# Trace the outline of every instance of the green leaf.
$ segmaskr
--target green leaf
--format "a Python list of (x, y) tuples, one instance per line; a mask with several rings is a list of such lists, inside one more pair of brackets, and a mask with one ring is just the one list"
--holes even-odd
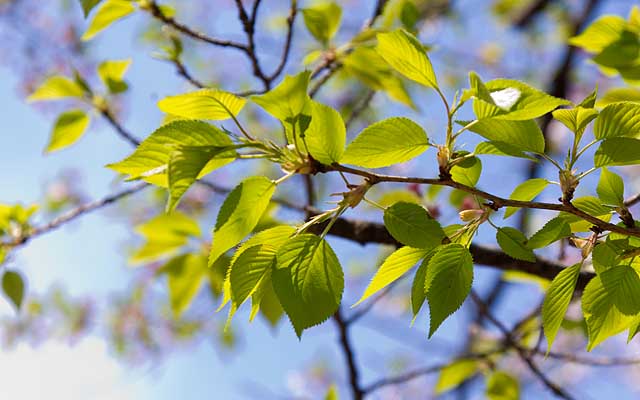
[(413, 314), (413, 318), (412, 323), (414, 322), (426, 299), (426, 292), (425, 288), (426, 274), (429, 259), (435, 252), (435, 250), (429, 253), (425, 258), (416, 271), (412, 284), (411, 293), (411, 305)]
[(531, 249), (526, 246), (527, 239), (525, 235), (517, 229), (510, 227), (502, 227), (497, 230), (496, 239), (501, 249), (508, 255), (516, 259), (532, 262), (536, 261), (535, 255)]
[(598, 53), (614, 42), (619, 39), (628, 24), (622, 17), (612, 15), (608, 15), (598, 19), (590, 25), (580, 34), (569, 39), (571, 45), (580, 47), (589, 52), (594, 53)]
[(290, 75), (285, 76), (284, 80), (275, 88), (264, 94), (251, 96), (251, 100), (261, 107), (272, 116), (283, 122), (287, 122), (292, 123), (295, 118), (308, 106), (310, 99), (307, 93), (310, 77), (310, 71), (304, 71), (294, 76)]
[(332, 384), (325, 395), (324, 400), (339, 400), (338, 392), (337, 388), (335, 384)]
[(529, 249), (534, 249), (543, 248), (554, 242), (571, 235), (571, 228), (564, 218), (556, 217), (547, 222), (542, 228), (532, 235), (527, 242), (526, 245)]
[(315, 39), (326, 45), (336, 33), (340, 25), (342, 14), (342, 9), (336, 2), (326, 2), (317, 4), (311, 7), (302, 9), (303, 16), (306, 27)]
[(473, 279), (473, 261), (468, 249), (460, 244), (449, 244), (442, 247), (429, 261), (426, 274), (425, 286), (426, 294), (430, 309), (430, 326), (429, 337), (431, 337), (446, 318), (460, 307), (470, 292)]
[[(121, 161), (107, 166), (117, 172), (129, 175), (129, 179), (136, 179), (141, 178), (151, 183), (164, 187), (168, 187), (167, 171), (172, 152), (179, 146), (204, 146), (225, 147), (234, 145), (228, 135), (213, 125), (201, 121), (179, 120), (169, 123), (159, 128), (140, 144), (132, 154)], [(198, 177), (202, 177), (213, 170), (227, 164), (230, 160), (226, 158), (213, 158), (202, 170)]]
[(120, 93), (127, 90), (128, 86), (124, 81), (124, 77), (131, 63), (131, 59), (124, 60), (111, 60), (102, 62), (98, 67), (98, 74), (103, 83), (110, 93)]
[(208, 272), (206, 257), (200, 254), (196, 254), (189, 253), (175, 257), (162, 267), (162, 272), (166, 272), (168, 279), (169, 294), (171, 306), (174, 316), (179, 317), (183, 312), (187, 310), (193, 300), (199, 292), (204, 282)]
[(407, 246), (397, 250), (387, 257), (373, 277), (371, 281), (365, 290), (362, 296), (353, 306), (355, 306), (359, 304), (401, 277), (407, 272), (429, 253), (430, 250), (413, 248)]
[(478, 120), (482, 120), (488, 118), (500, 120), (517, 121), (528, 121), (539, 117), (563, 105), (570, 105), (569, 101), (551, 96), (524, 83), (516, 80), (504, 79), (495, 79), (484, 84), (485, 88), (489, 91), (492, 102), (477, 97), (472, 106)]
[[(582, 308), (588, 330), (589, 340), (587, 350), (590, 351), (606, 339), (619, 333), (627, 328), (633, 321), (634, 317), (623, 313), (619, 306), (626, 311), (637, 311), (639, 304), (638, 299), (640, 287), (638, 287), (640, 279), (634, 269), (628, 266), (617, 266), (604, 271), (593, 278), (585, 288), (582, 298)], [(623, 296), (631, 296), (626, 298)]]
[(177, 205), (179, 201), (184, 194), (196, 180), (199, 177), (203, 176), (203, 171), (207, 166), (207, 173), (232, 162), (237, 157), (236, 146), (178, 146), (175, 150), (171, 152), (167, 170), (168, 175), (169, 199), (167, 206), (167, 211), (172, 211)]
[(209, 260), (209, 265), (213, 264), (220, 256), (237, 244), (254, 229), (269, 204), (276, 187), (275, 183), (266, 177), (251, 177), (244, 180), (229, 193), (220, 209), (213, 234), (213, 238)]
[(341, 300), (344, 287), (344, 278), (342, 269), (336, 255), (326, 241), (313, 234), (302, 234), (289, 240), (277, 253), (277, 266), (273, 273), (273, 283), (275, 291), (299, 338), (305, 329), (321, 323), (334, 314), (338, 309)]
[(631, 102), (621, 102), (607, 105), (600, 113), (594, 125), (594, 136), (598, 139), (603, 139), (615, 137), (627, 137), (640, 138), (640, 104)]
[[(510, 195), (510, 199), (514, 200), (527, 201), (532, 201), (536, 197), (546, 188), (549, 183), (546, 179), (540, 178), (535, 178), (526, 181), (518, 185)], [(507, 207), (504, 216), (505, 220), (516, 213), (520, 208), (517, 207)]]
[(237, 116), (246, 103), (246, 99), (242, 98), (230, 93), (215, 89), (203, 89), (198, 91), (172, 96), (166, 97), (158, 102), (158, 106), (160, 110), (168, 114), (177, 116), (188, 119), (213, 120), (225, 120)]
[(245, 249), (238, 257), (235, 257), (230, 272), (231, 298), (234, 304), (238, 307), (250, 296), (256, 291), (264, 279), (270, 279), (272, 269), (276, 260), (276, 248), (267, 244), (260, 244)]
[(387, 208), (384, 213), (384, 222), (385, 226), (391, 235), (402, 244), (416, 248), (423, 248), (428, 249), (440, 245), (445, 236), (444, 232), (439, 223), (428, 214), (424, 207), (414, 203), (403, 202), (399, 202)]
[(71, 97), (74, 98), (82, 98), (84, 95), (84, 91), (82, 87), (72, 80), (63, 76), (52, 76), (45, 80), (27, 99), (29, 102), (38, 101), (58, 100)]
[(547, 354), (550, 350), (561, 325), (574, 293), (581, 266), (581, 262), (561, 271), (552, 281), (546, 294), (542, 309), (542, 320), (545, 336), (547, 340)]
[[(602, 203), (597, 197), (591, 196), (582, 196), (574, 199), (572, 202), (575, 207), (606, 222), (610, 221), (612, 214), (611, 208), (600, 204)], [(588, 232), (593, 225), (592, 223), (584, 220), (576, 215), (565, 212), (561, 212), (559, 216), (569, 223), (571, 228), (572, 232)]]
[(487, 377), (486, 398), (489, 400), (516, 400), (520, 399), (520, 386), (518, 381), (515, 377), (508, 373), (503, 371), (496, 371)]
[(599, 197), (605, 204), (619, 206), (624, 206), (624, 184), (621, 177), (605, 168), (602, 169), (598, 185), (596, 190)]
[(607, 139), (602, 141), (594, 156), (594, 161), (595, 167), (612, 166), (618, 166), (640, 164), (640, 140), (636, 139), (621, 137)]
[(640, 89), (638, 89), (627, 87), (621, 87), (619, 88), (614, 88), (610, 89), (598, 100), (597, 105), (599, 107), (603, 107), (613, 103), (621, 102), (625, 101), (640, 103)]
[(510, 156), (513, 157), (524, 158), (536, 162), (539, 160), (521, 151), (517, 147), (505, 142), (496, 141), (479, 142), (474, 151), (475, 155), (480, 155), (484, 154), (489, 155)]
[(45, 150), (47, 153), (59, 150), (67, 147), (73, 144), (82, 137), (90, 122), (90, 118), (83, 110), (77, 109), (62, 113), (55, 122), (49, 141)]
[(81, 38), (82, 41), (88, 41), (95, 37), (99, 33), (115, 22), (127, 16), (135, 11), (135, 7), (132, 1), (126, 0), (105, 0), (97, 9), (87, 29)]
[(81, 5), (83, 10), (84, 16), (86, 18), (94, 7), (103, 0), (80, 0)]
[(503, 120), (492, 118), (477, 120), (471, 123), (472, 125), (467, 129), (491, 141), (506, 143), (511, 147), (515, 148), (519, 151), (527, 151), (537, 153), (543, 153), (545, 148), (545, 143), (543, 134), (536, 122), (532, 120), (526, 121), (515, 121)]
[(451, 168), (450, 172), (452, 179), (456, 182), (461, 183), (467, 186), (474, 187), (477, 183), (480, 177), (482, 170), (482, 164), (479, 158), (475, 157), (471, 157), (464, 160), (458, 163)]
[(426, 132), (418, 125), (409, 119), (401, 117), (393, 117), (373, 124), (363, 130), (348, 146), (340, 162), (367, 168), (378, 168), (408, 161), (424, 152), (429, 146)]
[(406, 77), (425, 86), (437, 89), (438, 85), (437, 80), (431, 62), (426, 54), (424, 46), (412, 35), (404, 30), (399, 29), (392, 32), (377, 34), (378, 43), (376, 50), (394, 69)]
[(23, 301), (25, 289), (24, 281), (22, 277), (18, 272), (7, 270), (6, 269), (2, 277), (2, 288), (5, 295), (11, 302), (16, 308), (19, 312)]
[(575, 107), (570, 109), (562, 109), (554, 110), (552, 114), (554, 118), (563, 124), (569, 129), (580, 136), (590, 122), (598, 116), (598, 111), (592, 108)]
[(478, 371), (478, 360), (470, 359), (461, 359), (455, 361), (441, 369), (435, 388), (435, 394), (441, 394), (457, 387), (465, 381), (475, 375)]
[(161, 214), (137, 226), (135, 230), (146, 239), (146, 243), (131, 256), (130, 262), (137, 264), (153, 261), (170, 254), (174, 253), (188, 242), (189, 238), (194, 237), (198, 237), (202, 234), (196, 221), (181, 212), (176, 211), (170, 214)]
[(346, 129), (345, 124), (339, 112), (332, 108), (317, 102), (313, 101), (311, 107), (311, 121), (305, 135), (307, 147), (312, 157), (321, 163), (326, 165), (330, 165), (335, 162), (339, 162), (344, 151), (346, 140)]

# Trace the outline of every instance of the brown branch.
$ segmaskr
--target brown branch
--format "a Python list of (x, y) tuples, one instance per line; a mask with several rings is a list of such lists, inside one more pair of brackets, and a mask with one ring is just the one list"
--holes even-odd
[(347, 368), (349, 376), (349, 382), (353, 400), (361, 400), (364, 398), (365, 392), (360, 386), (359, 381), (359, 371), (356, 363), (354, 351), (349, 337), (348, 326), (343, 317), (339, 308), (338, 311), (334, 314), (333, 319), (338, 328), (339, 334), (339, 342), (347, 363)]
[(251, 63), (253, 70), (253, 75), (262, 81), (265, 91), (269, 90), (271, 86), (271, 82), (263, 71), (256, 53), (255, 38), (255, 26), (258, 8), (260, 4), (259, 0), (255, 0), (251, 18), (248, 14), (247, 15), (241, 0), (235, 0), (237, 11), (238, 9), (238, 17), (241, 22), (248, 41), (247, 45), (245, 47), (246, 51), (245, 52)]
[(174, 65), (179, 76), (181, 76), (195, 87), (198, 88), (204, 88), (207, 86), (195, 78), (188, 70), (183, 62), (178, 57), (172, 60)]
[[(292, 43), (294, 27), (295, 19), (297, 15), (297, 0), (292, 0), (289, 14), (287, 18), (287, 33), (281, 59), (280, 58), (280, 62), (272, 74), (268, 76), (269, 81), (273, 81), (278, 78), (283, 71), (289, 58)], [(257, 0), (255, 4), (259, 4)]]
[(123, 125), (118, 122), (116, 118), (112, 112), (109, 108), (100, 108), (99, 111), (101, 115), (105, 118), (114, 129), (118, 135), (128, 142), (132, 145), (137, 147), (141, 141), (134, 137), (130, 132), (125, 129)]

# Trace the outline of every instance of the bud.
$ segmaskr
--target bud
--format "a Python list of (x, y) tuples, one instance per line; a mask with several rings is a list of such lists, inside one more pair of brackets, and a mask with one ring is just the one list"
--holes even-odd
[(570, 201), (573, 197), (575, 190), (579, 183), (579, 181), (574, 174), (575, 174), (576, 170), (563, 170), (559, 172), (559, 176), (560, 184), (563, 195), (563, 201)]
[(359, 185), (354, 187), (348, 192), (343, 193), (344, 198), (344, 202), (350, 206), (348, 207), (354, 208), (362, 201), (366, 193), (372, 185), (367, 181), (365, 182)]
[(476, 220), (480, 218), (484, 215), (485, 211), (486, 210), (480, 209), (469, 209), (459, 212), (459, 216), (462, 221), (465, 222), (470, 222)]
[(438, 164), (441, 170), (448, 170), (448, 166), (450, 159), (450, 151), (448, 147), (439, 145), (438, 148), (437, 156)]

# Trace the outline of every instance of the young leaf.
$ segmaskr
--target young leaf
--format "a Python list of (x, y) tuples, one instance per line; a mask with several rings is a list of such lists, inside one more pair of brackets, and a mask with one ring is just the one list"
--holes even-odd
[(534, 162), (538, 161), (537, 159), (529, 155), (518, 149), (518, 147), (512, 145), (506, 142), (498, 141), (487, 141), (478, 143), (478, 144), (474, 150), (475, 155), (487, 154), (485, 155), (491, 155), (508, 156), (528, 159)]
[(594, 125), (594, 136), (598, 139), (605, 139), (615, 137), (627, 137), (640, 138), (640, 104), (631, 102), (621, 102), (607, 105), (600, 113)]
[(16, 308), (19, 311), (23, 302), (25, 287), (24, 281), (22, 277), (18, 272), (7, 270), (6, 269), (2, 277), (2, 288), (5, 295), (11, 302)]
[[(164, 187), (168, 187), (167, 171), (173, 149), (179, 146), (203, 146), (226, 147), (234, 145), (228, 135), (216, 127), (201, 121), (177, 120), (160, 127), (144, 140), (132, 154), (121, 161), (107, 166), (117, 172), (129, 175), (129, 179), (141, 178), (151, 183)], [(198, 178), (229, 162), (229, 158), (214, 158), (203, 168), (198, 176)]]
[(414, 36), (402, 29), (399, 29), (392, 32), (377, 34), (378, 44), (376, 50), (393, 68), (406, 77), (425, 86), (437, 89), (438, 85), (436, 77), (431, 63), (421, 43)]
[(326, 241), (313, 234), (302, 234), (289, 240), (277, 253), (277, 264), (272, 277), (275, 291), (299, 338), (305, 329), (322, 323), (336, 312), (340, 304), (344, 287), (344, 278), (342, 269), (336, 255)]
[(497, 230), (496, 239), (501, 249), (508, 255), (516, 259), (532, 262), (536, 262), (536, 257), (532, 250), (525, 245), (527, 240), (526, 236), (523, 233), (516, 229), (511, 227), (502, 227)]
[(283, 122), (292, 122), (308, 105), (310, 99), (307, 93), (310, 77), (310, 71), (305, 71), (293, 76), (287, 75), (279, 85), (265, 94), (251, 96), (251, 100), (257, 104), (274, 117)]
[(343, 120), (339, 112), (332, 108), (317, 102), (313, 101), (311, 107), (311, 121), (305, 135), (307, 147), (312, 157), (321, 163), (326, 165), (330, 165), (335, 162), (339, 162), (344, 151), (346, 139), (346, 128)]
[(636, 139), (621, 137), (607, 139), (602, 141), (594, 156), (594, 161), (595, 167), (612, 166), (619, 166), (640, 164), (640, 140)]
[(304, 21), (307, 28), (314, 38), (323, 44), (327, 44), (335, 34), (339, 28), (342, 15), (342, 9), (336, 2), (328, 2), (318, 4), (311, 7), (302, 9)]
[(363, 130), (347, 147), (342, 157), (341, 162), (367, 168), (379, 168), (407, 161), (423, 153), (429, 146), (426, 132), (418, 125), (409, 119), (401, 117), (393, 117), (373, 124)]
[(266, 177), (251, 177), (244, 180), (230, 192), (221, 207), (215, 226), (209, 259), (209, 265), (213, 264), (220, 256), (237, 244), (253, 230), (269, 204), (276, 187), (275, 183)]
[(246, 103), (246, 99), (242, 98), (230, 93), (215, 89), (204, 89), (197, 91), (184, 94), (166, 97), (158, 102), (158, 106), (160, 110), (168, 114), (190, 119), (211, 120), (225, 120), (237, 116)]
[(602, 168), (598, 185), (596, 190), (599, 197), (605, 204), (618, 206), (622, 206), (624, 203), (624, 184), (621, 177), (605, 168)]
[(589, 123), (599, 115), (598, 111), (592, 108), (575, 107), (577, 108), (565, 109), (560, 109), (554, 110), (552, 114), (554, 118), (563, 124), (574, 133), (581, 135)]
[(444, 232), (438, 222), (430, 216), (426, 210), (418, 204), (405, 202), (398, 202), (386, 209), (384, 213), (384, 222), (385, 226), (391, 235), (402, 244), (416, 248), (432, 248), (440, 245), (445, 236)]
[(543, 153), (545, 148), (545, 143), (543, 134), (536, 122), (532, 120), (524, 121), (515, 121), (503, 120), (491, 118), (474, 121), (471, 126), (467, 129), (491, 141), (506, 143), (520, 151), (527, 151), (537, 153)]
[(265, 279), (270, 279), (272, 269), (276, 260), (276, 254), (277, 248), (268, 244), (260, 244), (246, 248), (238, 257), (234, 257), (234, 261), (230, 271), (231, 298), (234, 304), (238, 307), (250, 296), (254, 293)]
[[(510, 199), (514, 200), (527, 201), (532, 201), (536, 197), (546, 188), (549, 183), (546, 179), (540, 178), (535, 178), (526, 181), (518, 185), (510, 195)], [(516, 213), (520, 208), (515, 207), (507, 207), (504, 216), (505, 220)]]
[(455, 361), (441, 369), (435, 388), (435, 393), (439, 395), (457, 387), (465, 381), (475, 375), (478, 371), (478, 360), (470, 359), (461, 359)]
[(581, 262), (561, 271), (552, 281), (545, 297), (542, 309), (542, 320), (545, 336), (547, 340), (547, 354), (550, 350), (561, 325), (574, 293), (581, 266)]
[(426, 292), (425, 287), (426, 273), (430, 257), (435, 254), (436, 250), (429, 252), (425, 258), (416, 271), (412, 284), (411, 293), (411, 304), (413, 315), (413, 319), (412, 324), (416, 318), (426, 299)]
[(608, 15), (598, 19), (590, 25), (580, 34), (569, 39), (571, 45), (580, 47), (589, 52), (593, 53), (597, 53), (603, 50), (612, 43), (619, 39), (628, 24), (622, 17), (612, 15)]
[(113, 60), (105, 61), (98, 66), (98, 74), (103, 83), (110, 93), (120, 93), (128, 89), (128, 85), (124, 81), (124, 77), (131, 63), (131, 59), (124, 60)]
[(56, 121), (47, 146), (45, 150), (47, 153), (59, 150), (67, 147), (73, 144), (82, 137), (90, 122), (89, 116), (82, 110), (78, 109), (62, 113)]
[(96, 35), (116, 21), (125, 17), (134, 12), (136, 9), (133, 2), (128, 0), (105, 0), (97, 9), (87, 29), (81, 38), (82, 41), (88, 41), (95, 37)]
[(449, 244), (442, 247), (429, 261), (426, 274), (425, 286), (426, 294), (430, 309), (430, 326), (429, 337), (431, 337), (446, 318), (458, 309), (462, 304), (470, 291), (473, 278), (473, 261), (468, 249), (460, 244)]
[(571, 235), (571, 229), (566, 220), (560, 217), (555, 217), (547, 222), (542, 228), (532, 235), (526, 243), (526, 248), (533, 249), (543, 248), (556, 241)]
[(43, 101), (63, 99), (71, 97), (74, 98), (82, 98), (84, 95), (84, 91), (82, 87), (72, 80), (63, 76), (52, 76), (45, 80), (26, 100), (31, 102), (36, 101)]
[(467, 186), (474, 187), (477, 183), (480, 177), (482, 170), (482, 163), (480, 159), (476, 157), (472, 157), (464, 160), (458, 163), (451, 168), (450, 172), (452, 179), (456, 182), (461, 183)]
[(94, 7), (103, 0), (80, 0), (81, 5), (83, 10), (84, 16), (86, 18)]
[(201, 232), (197, 222), (181, 212), (176, 211), (170, 214), (161, 214), (137, 226), (135, 230), (146, 239), (146, 243), (131, 256), (130, 262), (136, 264), (153, 261), (170, 254), (174, 253), (183, 246), (186, 245), (190, 237), (197, 237), (201, 235)]
[(365, 290), (362, 296), (353, 306), (354, 307), (384, 288), (401, 277), (429, 253), (429, 250), (406, 247), (402, 247), (387, 257), (373, 277), (371, 281)]
[(200, 290), (203, 284), (208, 271), (206, 257), (200, 254), (189, 253), (175, 257), (162, 267), (161, 271), (167, 273), (168, 279), (169, 295), (172, 311), (175, 317), (179, 317), (189, 306)]
[(520, 386), (518, 381), (515, 377), (508, 373), (503, 371), (497, 371), (488, 376), (486, 386), (486, 398), (489, 400), (516, 400), (520, 399)]

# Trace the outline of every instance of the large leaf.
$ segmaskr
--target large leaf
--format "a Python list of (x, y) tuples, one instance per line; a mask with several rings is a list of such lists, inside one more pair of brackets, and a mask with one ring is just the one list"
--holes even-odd
[(9, 270), (5, 270), (2, 277), (2, 288), (5, 295), (16, 308), (16, 310), (20, 310), (24, 297), (25, 288), (25, 284), (23, 279), (21, 275), (17, 272)]
[(600, 178), (596, 190), (599, 198), (606, 204), (618, 206), (622, 206), (624, 203), (624, 184), (621, 177), (605, 168), (602, 168)]
[(77, 109), (65, 112), (60, 115), (56, 121), (48, 143), (45, 152), (53, 152), (67, 147), (73, 144), (82, 137), (90, 122), (89, 116), (82, 110)]
[[(549, 183), (546, 179), (539, 178), (535, 178), (526, 181), (518, 185), (510, 195), (510, 199), (514, 200), (527, 201), (532, 201), (536, 197), (547, 187)], [(520, 209), (517, 207), (507, 207), (504, 216), (505, 219), (516, 213)]]
[(251, 96), (251, 100), (260, 106), (267, 112), (274, 117), (284, 122), (291, 122), (307, 107), (310, 100), (307, 92), (307, 88), (309, 84), (310, 75), (310, 71), (305, 71), (293, 76), (288, 74), (279, 85), (265, 94)]
[(223, 120), (237, 116), (246, 103), (246, 99), (242, 98), (230, 93), (215, 89), (204, 89), (197, 91), (179, 95), (166, 97), (158, 102), (158, 107), (165, 113), (189, 119), (216, 120)]
[(306, 27), (316, 40), (326, 45), (336, 33), (340, 25), (342, 14), (342, 9), (336, 2), (327, 2), (325, 3), (320, 3), (310, 7), (302, 9), (303, 16)]
[(510, 146), (520, 151), (527, 151), (537, 153), (543, 153), (545, 148), (545, 143), (543, 134), (536, 122), (532, 120), (518, 121), (504, 120), (493, 118), (488, 118), (472, 122), (472, 125), (467, 129), (482, 136), (491, 141), (506, 143)]
[(561, 271), (552, 281), (545, 297), (542, 309), (542, 319), (545, 336), (547, 340), (547, 352), (549, 352), (566, 313), (574, 293), (581, 266), (581, 262)]
[(344, 278), (342, 269), (334, 252), (325, 240), (311, 234), (302, 234), (289, 240), (277, 253), (277, 266), (273, 273), (273, 283), (276, 293), (299, 338), (305, 329), (321, 323), (330, 317), (337, 311), (340, 304), (344, 287)]
[(468, 249), (460, 244), (449, 244), (442, 247), (430, 260), (427, 267), (425, 285), (426, 294), (430, 309), (430, 324), (429, 337), (431, 337), (446, 318), (460, 307), (470, 292), (473, 279), (473, 261)]
[[(159, 128), (140, 144), (132, 154), (122, 161), (106, 166), (122, 174), (128, 174), (130, 179), (141, 178), (158, 186), (168, 187), (167, 170), (172, 151), (179, 146), (212, 146), (225, 147), (233, 144), (228, 135), (216, 127), (201, 121), (186, 121), (177, 120), (169, 123)], [(226, 164), (231, 160), (222, 158), (213, 158), (202, 170), (198, 178)]]
[(418, 125), (409, 119), (401, 117), (393, 117), (373, 124), (363, 130), (348, 146), (342, 157), (341, 162), (368, 168), (379, 168), (407, 161), (423, 153), (429, 146), (426, 132)]
[(584, 290), (582, 298), (582, 308), (588, 329), (589, 339), (587, 350), (590, 351), (606, 339), (619, 333), (628, 327), (632, 322), (634, 317), (628, 314), (637, 313), (640, 309), (640, 279), (634, 269), (628, 266), (622, 265), (605, 270), (592, 279)]
[(535, 255), (531, 249), (526, 246), (527, 239), (525, 235), (517, 229), (510, 227), (502, 227), (497, 230), (496, 237), (497, 242), (502, 250), (508, 255), (516, 259), (532, 262), (536, 261)]
[(200, 254), (195, 254), (189, 253), (181, 255), (170, 260), (167, 264), (162, 267), (162, 272), (167, 273), (171, 308), (175, 316), (180, 316), (189, 306), (202, 287), (208, 272), (206, 257)]
[(440, 245), (445, 236), (444, 232), (439, 223), (428, 214), (424, 207), (414, 203), (402, 202), (398, 202), (386, 209), (384, 213), (384, 222), (385, 226), (391, 235), (402, 244), (416, 248), (432, 248)]
[(455, 361), (441, 369), (435, 388), (436, 394), (441, 394), (457, 387), (462, 383), (476, 374), (479, 366), (478, 360), (470, 359), (461, 359)]
[(197, 222), (181, 212), (176, 211), (170, 214), (161, 214), (137, 226), (135, 230), (146, 239), (145, 244), (134, 253), (130, 260), (133, 263), (140, 263), (153, 261), (170, 254), (174, 253), (188, 242), (189, 238), (200, 236), (201, 232)]
[(313, 101), (311, 107), (311, 121), (305, 134), (306, 142), (309, 152), (314, 159), (325, 165), (330, 165), (335, 162), (339, 162), (344, 151), (346, 139), (346, 129), (345, 124), (339, 112), (332, 108), (317, 102)]
[(97, 9), (87, 29), (81, 39), (84, 41), (92, 40), (96, 35), (116, 21), (125, 17), (134, 12), (136, 9), (133, 2), (129, 0), (105, 0)]
[(67, 98), (82, 98), (85, 92), (82, 87), (72, 80), (63, 76), (52, 76), (45, 80), (27, 99), (29, 101), (38, 101), (55, 100)]
[(220, 256), (237, 244), (254, 229), (268, 206), (276, 187), (275, 183), (266, 177), (251, 177), (244, 180), (229, 193), (220, 209), (213, 234), (213, 239), (209, 259), (209, 265), (213, 264)]
[(595, 167), (610, 166), (618, 166), (640, 164), (640, 140), (623, 137), (617, 137), (604, 140), (602, 142), (596, 151), (594, 157), (594, 161)]
[(393, 68), (406, 77), (427, 87), (438, 88), (437, 80), (431, 63), (425, 51), (424, 47), (414, 36), (402, 29), (386, 33), (379, 33), (377, 36), (378, 44), (376, 50)]
[(98, 74), (103, 83), (111, 93), (119, 93), (124, 91), (129, 87), (124, 81), (124, 77), (131, 63), (131, 59), (127, 59), (125, 60), (111, 60), (102, 62), (98, 67)]
[(600, 113), (594, 125), (594, 136), (598, 139), (603, 139), (615, 137), (627, 137), (640, 138), (640, 104), (632, 102), (620, 102), (607, 105)]
[(354, 307), (381, 290), (401, 277), (414, 266), (423, 258), (428, 254), (429, 250), (413, 248), (407, 246), (397, 250), (387, 257), (373, 277), (371, 281), (365, 290), (362, 296), (354, 305)]

